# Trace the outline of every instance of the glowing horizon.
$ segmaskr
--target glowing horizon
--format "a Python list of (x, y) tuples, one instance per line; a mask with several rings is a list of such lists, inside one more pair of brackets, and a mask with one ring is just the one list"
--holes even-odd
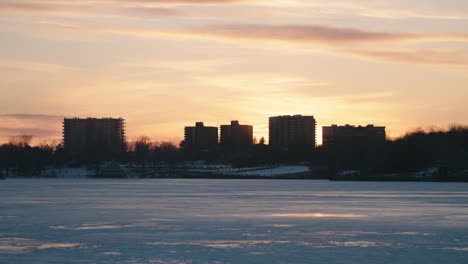
[(68, 0), (0, 0), (0, 42), (0, 70), (2, 96), (0, 100), (0, 143), (20, 133), (32, 134), (35, 142), (61, 140), (61, 123), (64, 117), (121, 117), (126, 120), (128, 141), (145, 134), (154, 141), (180, 141), (183, 137), (183, 128), (201, 120), (208, 126), (220, 126), (234, 120), (254, 126), (254, 136), (268, 140), (268, 117), (280, 115), (313, 115), (317, 121), (317, 142), (321, 143), (321, 127), (333, 124), (374, 125), (387, 127), (387, 136), (393, 138), (416, 128), (434, 126), (445, 128), (452, 124), (468, 124), (468, 88), (468, 4), (458, 0), (440, 1), (373, 1), (275, 0), (271, 1), (213, 0), (90, 0), (77, 2)]

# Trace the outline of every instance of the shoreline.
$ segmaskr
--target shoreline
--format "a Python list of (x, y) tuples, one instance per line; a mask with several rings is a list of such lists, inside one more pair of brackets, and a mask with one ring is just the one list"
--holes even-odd
[(187, 175), (178, 174), (176, 175), (163, 175), (151, 177), (137, 177), (133, 178), (129, 177), (97, 177), (93, 176), (87, 177), (69, 177), (65, 178), (61, 177), (31, 176), (5, 177), (4, 180), (11, 179), (113, 179), (117, 180), (122, 179), (132, 179), (136, 180), (145, 179), (202, 179), (225, 180), (231, 180), (235, 179), (240, 180), (317, 180), (338, 181), (367, 182), (468, 182), (468, 177), (464, 176), (456, 176), (441, 178), (420, 177), (399, 175), (393, 176), (361, 176), (339, 177), (331, 178), (323, 176), (318, 176), (291, 174), (272, 176), (249, 175), (245, 176), (237, 175)]

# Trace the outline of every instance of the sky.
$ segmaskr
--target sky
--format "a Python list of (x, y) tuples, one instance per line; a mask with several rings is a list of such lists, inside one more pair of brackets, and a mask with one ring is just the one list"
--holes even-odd
[(321, 127), (332, 124), (375, 125), (386, 126), (388, 136), (395, 137), (415, 128), (438, 127), (443, 128), (455, 123), (468, 124), (468, 2), (464, 0), (336, 0), (75, 0), (0, 0), (0, 143), (20, 133), (32, 134), (36, 142), (61, 141), (62, 121), (64, 117), (122, 117), (126, 119), (128, 140), (144, 135), (155, 141), (180, 141), (183, 137), (183, 128), (202, 120), (207, 126), (218, 126), (234, 120), (253, 125), (255, 137), (268, 137), (268, 116), (293, 114), (312, 115), (317, 119), (317, 141), (321, 144)]

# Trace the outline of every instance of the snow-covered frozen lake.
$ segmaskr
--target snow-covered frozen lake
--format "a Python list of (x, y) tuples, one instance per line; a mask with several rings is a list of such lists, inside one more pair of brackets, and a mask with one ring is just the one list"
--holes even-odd
[(0, 263), (188, 263), (308, 263), (445, 263), (468, 263), (468, 183), (400, 183), (340, 182), (292, 180), (227, 180), (169, 179), (137, 180), (55, 179), (8, 179), (0, 182)]

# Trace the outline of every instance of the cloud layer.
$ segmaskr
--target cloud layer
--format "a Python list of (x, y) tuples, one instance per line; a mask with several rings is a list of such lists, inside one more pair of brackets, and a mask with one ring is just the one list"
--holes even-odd
[[(435, 42), (456, 42), (463, 43), (468, 42), (468, 33), (438, 33), (398, 32), (372, 31), (353, 28), (348, 28), (313, 25), (277, 25), (255, 24), (241, 24), (209, 25), (176, 29), (152, 28), (128, 28), (84, 27), (77, 25), (70, 25), (64, 26), (46, 23), (42, 26), (55, 30), (86, 32), (93, 32), (111, 34), (129, 35), (141, 37), (180, 37), (187, 38), (222, 40), (234, 42), (246, 42), (268, 44), (281, 43), (301, 45), (301, 50), (317, 46), (325, 48), (324, 52), (340, 56), (349, 56), (376, 61), (403, 63), (439, 65), (468, 66), (468, 49), (437, 49), (405, 48), (405, 45)], [(366, 49), (361, 47), (366, 44)]]
[(61, 139), (61, 124), (63, 120), (62, 116), (42, 114), (13, 113), (15, 114), (0, 114), (0, 142), (5, 142), (9, 138), (23, 134), (32, 135), (36, 143), (46, 140), (55, 140), (57, 141)]

